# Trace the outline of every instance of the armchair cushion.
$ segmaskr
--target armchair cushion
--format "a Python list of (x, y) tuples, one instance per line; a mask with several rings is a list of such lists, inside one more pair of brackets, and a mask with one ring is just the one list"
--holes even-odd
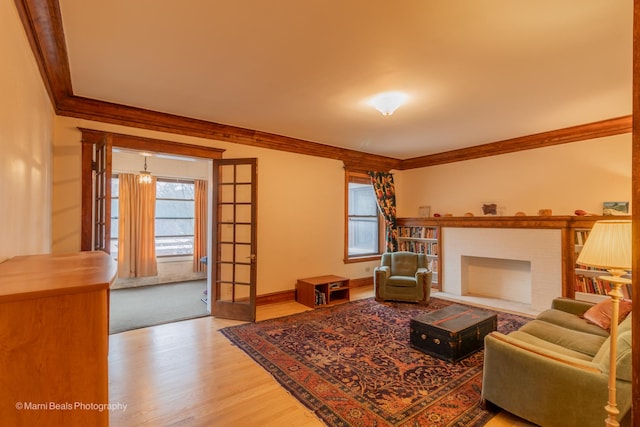
[(418, 259), (417, 254), (412, 254), (399, 252), (391, 255), (391, 268), (392, 276), (407, 276), (414, 277), (416, 272), (418, 268)]

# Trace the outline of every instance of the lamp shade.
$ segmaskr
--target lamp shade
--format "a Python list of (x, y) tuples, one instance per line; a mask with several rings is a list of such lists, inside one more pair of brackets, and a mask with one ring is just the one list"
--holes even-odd
[(632, 266), (632, 227), (631, 220), (603, 220), (595, 223), (580, 253), (576, 262), (582, 265), (606, 269), (630, 270)]

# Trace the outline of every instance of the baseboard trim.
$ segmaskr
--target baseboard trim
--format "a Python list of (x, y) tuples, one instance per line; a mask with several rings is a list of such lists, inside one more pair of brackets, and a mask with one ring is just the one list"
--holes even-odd
[[(295, 288), (291, 290), (282, 291), (266, 294), (256, 296), (256, 304), (257, 306), (282, 302), (296, 301), (296, 293)], [(363, 278), (350, 279), (350, 287), (354, 288), (373, 285), (373, 277), (363, 277)]]
[(256, 296), (256, 305), (263, 305), (282, 302), (295, 301), (296, 297), (296, 293), (295, 289), (291, 290), (277, 292), (261, 295)]

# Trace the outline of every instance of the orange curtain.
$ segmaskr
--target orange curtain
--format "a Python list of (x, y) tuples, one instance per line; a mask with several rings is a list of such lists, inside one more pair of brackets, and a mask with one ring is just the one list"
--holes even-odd
[(155, 246), (155, 220), (156, 178), (152, 176), (152, 182), (148, 184), (142, 184), (138, 182), (138, 176), (133, 174), (119, 174), (119, 216), (118, 245), (118, 277), (134, 277), (157, 276), (157, 268)]
[(207, 180), (195, 180), (195, 195), (194, 236), (193, 259), (193, 272), (202, 272), (206, 271), (206, 265), (200, 262), (201, 258), (207, 255), (207, 184)]

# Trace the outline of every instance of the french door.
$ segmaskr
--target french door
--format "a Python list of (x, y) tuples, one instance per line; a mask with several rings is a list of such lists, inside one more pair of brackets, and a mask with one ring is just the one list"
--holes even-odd
[(110, 253), (111, 211), (111, 198), (112, 152), (111, 139), (109, 135), (91, 135), (95, 138), (84, 138), (82, 146), (82, 218), (81, 251), (102, 251)]
[(223, 150), (211, 148), (80, 128), (82, 135), (82, 202), (81, 251), (100, 250), (109, 251), (111, 219), (110, 214), (111, 202), (112, 148), (116, 147), (140, 151), (155, 152), (210, 159), (213, 163), (212, 190), (211, 240), (209, 246), (212, 250), (208, 257), (211, 268), (208, 273), (209, 301), (212, 314), (217, 317), (249, 321), (255, 321), (257, 262), (256, 254), (257, 218), (256, 207), (257, 159), (221, 159)]
[(256, 282), (257, 274), (257, 159), (225, 159), (213, 160), (213, 172), (212, 247), (210, 278), (212, 276), (211, 291), (211, 311), (213, 316), (217, 317), (247, 321), (255, 321)]

